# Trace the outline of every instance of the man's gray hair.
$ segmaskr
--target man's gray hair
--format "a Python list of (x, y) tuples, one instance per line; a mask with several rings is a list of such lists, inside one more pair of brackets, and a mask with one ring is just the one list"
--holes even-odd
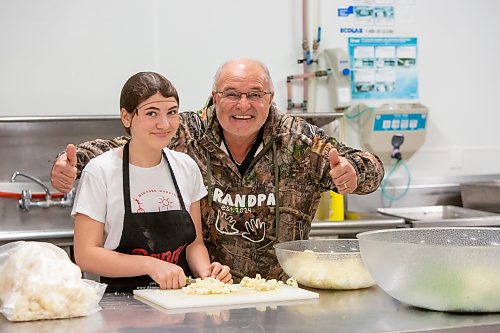
[[(227, 65), (231, 63), (238, 62), (238, 60), (231, 60), (224, 63), (224, 64), (219, 67), (214, 77), (213, 85), (212, 90), (215, 91), (217, 90), (217, 84), (220, 78), (220, 76), (222, 72)], [(270, 74), (269, 69), (262, 62), (255, 60), (251, 59), (247, 59), (257, 64), (263, 69), (269, 83), (270, 91), (274, 93), (274, 88), (272, 80)]]

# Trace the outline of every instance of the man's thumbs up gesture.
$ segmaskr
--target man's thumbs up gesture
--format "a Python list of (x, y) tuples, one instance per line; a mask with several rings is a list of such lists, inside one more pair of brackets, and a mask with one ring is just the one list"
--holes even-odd
[(74, 145), (68, 144), (65, 151), (66, 153), (61, 155), (57, 160), (54, 165), (51, 172), (51, 178), (52, 186), (58, 190), (63, 193), (67, 193), (71, 190), (76, 179), (77, 172), (76, 163), (77, 165), (76, 149)]
[(338, 193), (344, 195), (352, 193), (357, 187), (357, 175), (355, 169), (347, 159), (341, 156), (339, 156), (338, 151), (334, 148), (332, 148), (329, 153), (330, 167), (330, 174), (337, 189)]

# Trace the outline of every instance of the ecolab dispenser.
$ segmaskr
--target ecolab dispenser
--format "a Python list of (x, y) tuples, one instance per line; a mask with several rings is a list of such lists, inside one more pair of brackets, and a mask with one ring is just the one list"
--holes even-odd
[[(359, 118), (360, 124), (360, 142), (364, 149), (375, 153), (385, 162), (395, 159), (399, 159), (403, 158), (406, 160), (422, 146), (425, 140), (425, 135), (428, 116), (428, 108), (418, 103), (413, 104), (384, 104), (370, 112), (358, 111), (364, 115)], [(357, 108), (363, 108), (359, 104)]]

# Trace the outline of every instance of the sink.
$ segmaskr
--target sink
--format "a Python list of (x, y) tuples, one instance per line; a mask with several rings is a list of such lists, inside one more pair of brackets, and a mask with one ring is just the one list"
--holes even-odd
[(494, 180), (496, 181), (464, 183), (460, 184), (460, 189), (463, 206), (467, 208), (475, 209), (492, 212), (500, 213), (500, 180)]
[[(72, 209), (56, 206), (45, 208), (33, 207), (28, 212), (21, 210), (18, 206), (18, 199), (11, 197), (0, 197), (0, 245), (13, 241), (22, 240), (31, 240), (48, 241), (57, 245), (71, 245), (73, 234), (73, 220), (70, 214)], [(30, 189), (35, 193), (40, 193), (40, 187), (32, 183), (0, 183), (0, 193), (20, 193), (22, 189)]]
[(449, 205), (441, 206), (400, 207), (388, 208), (379, 208), (377, 212), (389, 216), (402, 218), (413, 227), (434, 227), (469, 226), (473, 227), (490, 226), (500, 226), (500, 214), (478, 210)]

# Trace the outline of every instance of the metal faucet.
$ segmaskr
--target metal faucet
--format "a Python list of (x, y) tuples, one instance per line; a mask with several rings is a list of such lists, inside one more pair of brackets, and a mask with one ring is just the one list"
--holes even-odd
[(48, 188), (42, 181), (37, 178), (30, 175), (15, 171), (11, 178), (11, 182), (15, 182), (15, 181), (18, 176), (22, 176), (31, 180), (39, 185), (44, 189), (45, 195), (45, 200), (32, 201), (32, 194), (30, 190), (22, 190), (21, 198), (18, 202), (20, 208), (25, 211), (29, 211), (31, 207), (40, 207), (47, 208), (52, 206), (71, 207), (73, 203), (75, 192), (74, 188), (68, 193), (60, 200), (52, 200), (52, 197)]

